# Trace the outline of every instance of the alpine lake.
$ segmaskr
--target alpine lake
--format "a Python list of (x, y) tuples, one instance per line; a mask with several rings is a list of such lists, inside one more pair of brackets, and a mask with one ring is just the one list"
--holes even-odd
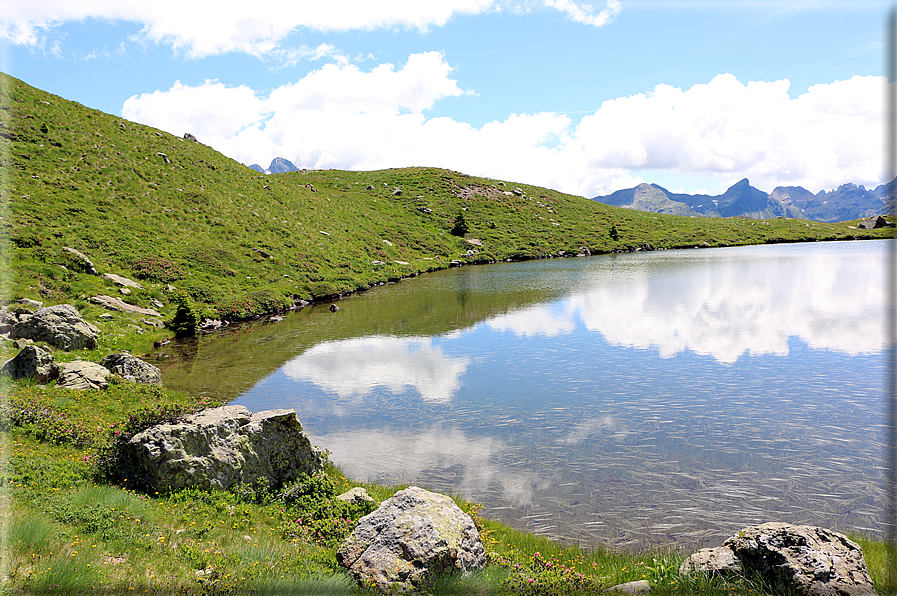
[(715, 546), (744, 526), (770, 521), (796, 522), (881, 538), (885, 441), (885, 273), (889, 240), (793, 244), (634, 253), (460, 267), (408, 279), (339, 300), (337, 313), (324, 304), (306, 307), (276, 322), (261, 319), (162, 347), (149, 358), (163, 370), (164, 385), (246, 406), (252, 411), (294, 408), (307, 433), (346, 474), (359, 481), (417, 485), (484, 504), (482, 515), (565, 542), (625, 549), (665, 546), (684, 549)]

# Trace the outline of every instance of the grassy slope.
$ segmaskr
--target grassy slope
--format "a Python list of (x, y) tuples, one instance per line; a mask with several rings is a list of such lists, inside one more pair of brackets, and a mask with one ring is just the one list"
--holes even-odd
[[(0, 133), (0, 151), (10, 179), (2, 194), (8, 210), (4, 224), (10, 243), (10, 298), (29, 297), (52, 303), (75, 301), (80, 308), (100, 312), (84, 300), (97, 293), (116, 294), (113, 283), (78, 272), (74, 262), (60, 251), (66, 245), (86, 253), (101, 271), (144, 280), (144, 288), (125, 299), (145, 307), (153, 297), (165, 303), (164, 314), (173, 314), (163, 290), (168, 281), (208, 307), (207, 313), (236, 318), (287, 304), (289, 300), (330, 296), (448, 266), (454, 258), (468, 263), (578, 253), (584, 246), (594, 253), (624, 250), (645, 241), (659, 248), (886, 236), (888, 231), (861, 232), (844, 225), (778, 219), (765, 222), (656, 215), (613, 207), (539, 187), (490, 180), (428, 167), (370, 172), (318, 171), (262, 176), (207, 147), (64, 100), (4, 75), (0, 85), (5, 126)], [(468, 237), (481, 239), (483, 248), (471, 247), (450, 232), (462, 212), (469, 228)], [(474, 257), (464, 256), (470, 247), (479, 251)], [(519, 188), (526, 196), (511, 193)]]
[[(663, 248), (856, 237), (861, 233), (845, 226), (782, 220), (759, 222), (664, 216), (619, 209), (545, 189), (466, 176), (457, 172), (416, 168), (375, 172), (309, 172), (263, 177), (207, 147), (74, 104), (5, 76), (0, 81), (0, 170), (8, 176), (2, 190), (5, 298), (31, 297), (50, 303), (73, 302), (102, 329), (100, 353), (127, 346), (141, 351), (162, 334), (141, 325), (140, 318), (117, 313), (111, 322), (97, 320), (102, 310), (86, 301), (93, 294), (118, 292), (110, 282), (77, 271), (77, 264), (62, 254), (62, 246), (72, 246), (88, 254), (100, 270), (142, 279), (145, 287), (125, 298), (143, 307), (159, 299), (167, 316), (173, 312), (165, 287), (167, 280), (219, 314), (243, 316), (298, 298), (324, 297), (447, 266), (451, 260), (476, 261), (533, 258), (589, 248), (592, 253), (624, 249), (646, 242)], [(111, 391), (76, 393), (24, 384), (3, 388), (16, 407), (43, 412), (46, 417), (0, 434), (10, 458), (0, 473), (6, 501), (0, 511), (6, 549), (0, 558), (5, 590), (39, 592), (123, 591), (132, 588), (165, 593), (183, 588), (194, 593), (259, 590), (282, 594), (302, 585), (302, 592), (335, 593), (349, 589), (342, 576), (334, 572), (332, 547), (283, 539), (278, 507), (235, 501), (232, 495), (145, 498), (100, 481), (92, 464), (95, 450), (136, 407), (193, 400), (188, 396), (116, 386)], [(489, 548), (498, 564), (472, 584), (468, 593), (491, 593), (520, 564), (520, 580), (544, 578), (545, 567), (534, 564), (535, 552), (556, 556), (604, 585), (648, 576), (660, 593), (750, 593), (758, 585), (686, 580), (674, 572), (681, 555), (580, 553), (487, 521)], [(449, 232), (464, 208), (470, 237), (481, 239), (485, 246), (471, 260), (463, 256), (470, 247)], [(89, 444), (75, 446), (68, 437), (75, 431), (96, 434)], [(349, 486), (336, 469), (329, 472), (340, 487)], [(381, 499), (390, 492), (385, 487), (369, 487)], [(887, 236), (885, 232), (862, 232), (863, 237)], [(527, 196), (504, 195), (519, 187)], [(59, 359), (96, 354), (58, 354)], [(196, 575), (197, 570), (211, 568), (212, 575)], [(445, 593), (466, 591), (453, 585)], [(254, 247), (274, 256), (266, 259)]]

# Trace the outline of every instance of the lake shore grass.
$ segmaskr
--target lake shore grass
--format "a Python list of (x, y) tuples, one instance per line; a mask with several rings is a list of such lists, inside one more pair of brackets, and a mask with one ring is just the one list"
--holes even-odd
[[(157, 387), (116, 382), (107, 391), (76, 391), (22, 382), (6, 384), (8, 399), (0, 415), (2, 450), (8, 455), (1, 470), (3, 550), (0, 559), (4, 594), (150, 593), (159, 594), (364, 594), (336, 563), (335, 549), (366, 509), (334, 511), (332, 497), (354, 486), (364, 486), (378, 503), (403, 487), (355, 483), (330, 463), (319, 478), (307, 481), (312, 504), (299, 507), (279, 501), (275, 496), (249, 487), (228, 491), (183, 490), (166, 494), (145, 494), (129, 490), (103, 473), (102, 453), (127, 426), (129, 418), (151, 410), (193, 409), (217, 405)], [(454, 495), (460, 507), (475, 518), (490, 560), (486, 569), (463, 578), (455, 576), (438, 580), (426, 592), (433, 594), (589, 594), (626, 581), (648, 580), (654, 594), (773, 594), (769, 587), (753, 580), (679, 575), (679, 565), (688, 554), (662, 548), (621, 552), (561, 544), (479, 516), (479, 506)], [(854, 535), (862, 547), (880, 595), (895, 592), (887, 585), (888, 559), (885, 543)]]

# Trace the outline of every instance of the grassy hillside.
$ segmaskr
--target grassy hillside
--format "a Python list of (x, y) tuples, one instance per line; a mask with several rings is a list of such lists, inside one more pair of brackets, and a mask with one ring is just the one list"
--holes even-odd
[[(30, 297), (47, 303), (74, 302), (82, 309), (96, 310), (85, 300), (95, 294), (116, 294), (113, 283), (81, 272), (78, 263), (61, 251), (67, 245), (88, 255), (101, 273), (112, 272), (141, 281), (144, 287), (123, 299), (144, 307), (156, 298), (167, 316), (173, 315), (169, 285), (178, 289), (208, 315), (234, 319), (287, 306), (295, 300), (327, 297), (449, 266), (454, 259), (466, 263), (629, 250), (645, 243), (664, 248), (884, 236), (888, 231), (862, 232), (843, 225), (780, 219), (761, 222), (664, 216), (611, 207), (547, 189), (431, 168), (410, 168), (372, 172), (312, 171), (263, 176), (204, 145), (66, 101), (3, 74), (1, 81), (0, 155), (8, 176), (2, 192), (6, 210), (3, 229), (8, 244), (8, 298)], [(482, 241), (482, 246), (466, 242), (464, 237)]]

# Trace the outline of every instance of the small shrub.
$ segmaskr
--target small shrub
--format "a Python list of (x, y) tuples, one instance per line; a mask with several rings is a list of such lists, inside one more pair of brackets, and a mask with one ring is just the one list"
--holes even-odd
[(173, 294), (170, 301), (175, 305), (176, 309), (174, 316), (168, 323), (168, 327), (172, 329), (177, 337), (188, 337), (194, 335), (202, 319), (202, 309), (197, 305), (189, 294), (183, 291), (178, 291)]
[(450, 233), (454, 236), (462, 237), (466, 236), (469, 230), (468, 225), (464, 217), (463, 213), (459, 213), (456, 217), (454, 221), (454, 225)]

